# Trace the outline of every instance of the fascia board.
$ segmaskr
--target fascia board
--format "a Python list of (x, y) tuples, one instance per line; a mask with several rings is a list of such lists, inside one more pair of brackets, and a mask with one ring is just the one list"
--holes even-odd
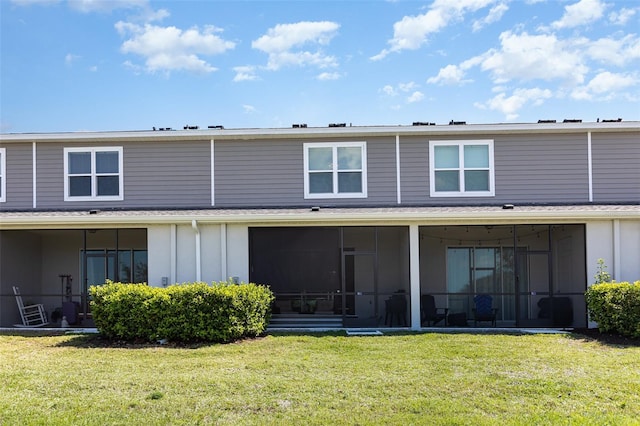
[(141, 214), (119, 214), (100, 213), (93, 215), (87, 213), (69, 214), (18, 215), (14, 216), (0, 214), (0, 230), (7, 229), (78, 228), (105, 227), (144, 227), (148, 225), (171, 224), (180, 224), (191, 225), (193, 220), (203, 224), (246, 224), (252, 226), (262, 224), (296, 225), (357, 224), (379, 225), (380, 223), (389, 224), (421, 224), (425, 225), (448, 224), (510, 224), (515, 223), (578, 222), (591, 220), (640, 219), (640, 206), (636, 209), (619, 210), (614, 208), (593, 210), (585, 209), (555, 209), (551, 211), (524, 210), (524, 211), (495, 209), (495, 211), (454, 211), (440, 212), (418, 211), (381, 213), (377, 210), (369, 213), (359, 210), (355, 212), (324, 212), (258, 213), (254, 211), (247, 213), (230, 211), (219, 214), (215, 212), (192, 212), (185, 214), (167, 214), (146, 211)]

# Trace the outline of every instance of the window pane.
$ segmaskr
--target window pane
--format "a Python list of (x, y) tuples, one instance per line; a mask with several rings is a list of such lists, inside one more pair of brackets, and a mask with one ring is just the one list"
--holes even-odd
[(338, 147), (337, 151), (338, 153), (338, 170), (362, 170), (362, 154), (361, 147)]
[(96, 173), (118, 173), (119, 163), (118, 159), (120, 154), (117, 152), (96, 152)]
[(128, 283), (132, 282), (131, 279), (132, 274), (131, 273), (131, 250), (121, 250), (118, 252), (119, 270), (119, 278), (118, 276), (119, 281), (124, 283)]
[(333, 193), (333, 182), (332, 173), (309, 173), (309, 192), (313, 194), (324, 193)]
[(434, 152), (435, 158), (434, 163), (436, 168), (459, 168), (459, 148), (456, 144), (456, 146), (438, 146), (434, 147)]
[(148, 259), (147, 250), (134, 250), (133, 255), (134, 271), (134, 275), (133, 282), (138, 283), (146, 283), (148, 280)]
[(333, 152), (331, 147), (325, 147), (321, 148), (309, 148), (308, 152), (309, 158), (309, 170), (333, 170)]
[(338, 193), (362, 193), (362, 176), (361, 172), (340, 172), (338, 175)]
[(484, 145), (470, 145), (464, 147), (464, 164), (465, 168), (489, 168), (489, 153), (488, 146)]
[(91, 196), (91, 176), (80, 176), (78, 177), (69, 177), (69, 196)]
[(68, 168), (69, 166), (68, 174), (91, 174), (91, 154), (88, 152), (80, 152), (78, 153), (68, 153)]
[(435, 191), (460, 191), (459, 182), (459, 171), (435, 171)]
[(119, 176), (97, 176), (97, 196), (106, 196), (119, 195)]
[(0, 197), (2, 197), (2, 176), (0, 176)]
[(489, 171), (479, 171), (464, 171), (465, 181), (465, 191), (489, 191)]

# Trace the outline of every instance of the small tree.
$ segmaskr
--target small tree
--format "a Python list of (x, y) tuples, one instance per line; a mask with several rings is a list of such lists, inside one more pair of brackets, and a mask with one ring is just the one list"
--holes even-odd
[(607, 270), (607, 267), (603, 258), (599, 258), (597, 261), (598, 266), (597, 267), (597, 271), (594, 277), (595, 281), (595, 284), (598, 284), (611, 282), (611, 276)]

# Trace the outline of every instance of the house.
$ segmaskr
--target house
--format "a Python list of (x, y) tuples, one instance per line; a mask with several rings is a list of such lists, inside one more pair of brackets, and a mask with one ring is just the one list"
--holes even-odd
[(421, 328), (421, 295), (434, 295), (436, 306), (473, 319), (474, 295), (490, 294), (500, 327), (586, 326), (588, 322), (583, 294), (595, 274), (598, 259), (603, 258), (616, 281), (640, 279), (640, 123), (616, 120), (588, 123), (573, 121), (520, 124), (415, 123), (407, 126), (352, 127), (340, 123), (321, 128), (298, 125), (282, 129), (200, 129), (106, 132), (86, 132), (0, 135), (0, 326), (10, 326), (20, 320), (11, 288), (19, 285), (25, 299), (40, 303), (58, 319), (63, 305), (73, 304), (79, 325), (91, 318), (86, 289), (105, 280), (143, 282), (162, 287), (175, 282), (234, 280), (268, 284), (276, 294), (274, 321), (283, 318), (296, 324), (360, 327), (403, 326)]

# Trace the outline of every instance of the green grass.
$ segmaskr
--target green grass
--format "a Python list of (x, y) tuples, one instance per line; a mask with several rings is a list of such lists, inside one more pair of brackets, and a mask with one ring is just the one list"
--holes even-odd
[(413, 334), (355, 337), (332, 334), (276, 335), (224, 345), (173, 347), (148, 345), (109, 347), (92, 336), (0, 336), (0, 425), (59, 424), (103, 425), (108, 424), (235, 424), (352, 424), (413, 424), (517, 424), (640, 424), (640, 346), (613, 346), (569, 335)]

